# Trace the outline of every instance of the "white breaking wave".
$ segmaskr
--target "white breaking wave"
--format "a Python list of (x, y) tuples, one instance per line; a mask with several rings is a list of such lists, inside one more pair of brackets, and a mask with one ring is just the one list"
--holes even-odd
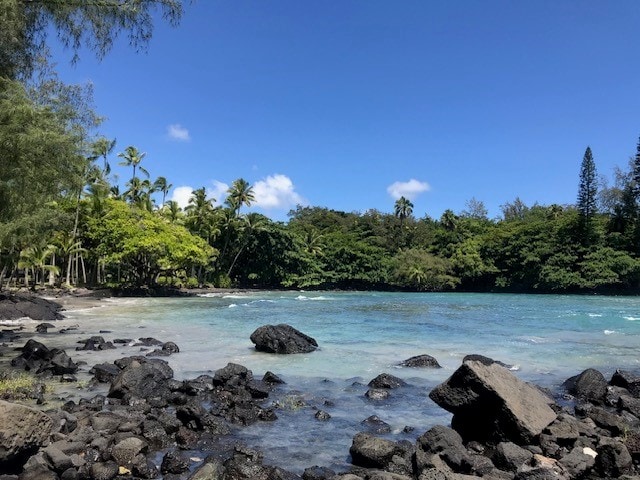
[(628, 316), (624, 316), (626, 317), (622, 317), (626, 320), (632, 321), (636, 321), (640, 320), (640, 317)]
[(296, 296), (296, 300), (303, 301), (315, 301), (332, 300), (331, 298), (322, 296), (314, 297), (309, 297), (302, 295)]
[(600, 314), (593, 314), (591, 313), (587, 315), (590, 317), (601, 317), (604, 315)]
[(604, 332), (602, 332), (606, 335), (610, 335), (616, 333), (618, 333), (614, 330), (604, 330)]
[(229, 305), (228, 308), (234, 308), (238, 306), (237, 304), (233, 304), (233, 303)]

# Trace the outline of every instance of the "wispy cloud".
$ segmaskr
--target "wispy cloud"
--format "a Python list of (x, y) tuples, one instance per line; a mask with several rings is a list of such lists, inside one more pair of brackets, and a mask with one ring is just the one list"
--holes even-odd
[(213, 188), (207, 188), (207, 196), (210, 198), (214, 198), (218, 204), (223, 203), (227, 195), (227, 190), (229, 189), (229, 185), (225, 183), (221, 182), (217, 180), (213, 180)]
[(186, 142), (190, 141), (190, 135), (188, 129), (179, 124), (172, 124), (167, 127), (167, 133), (168, 137), (172, 140)]
[(397, 181), (387, 187), (387, 191), (394, 199), (398, 199), (403, 196), (409, 200), (413, 200), (419, 194), (430, 190), (430, 185), (426, 182), (422, 182), (415, 179), (411, 179), (406, 182)]
[(281, 174), (275, 174), (266, 177), (265, 179), (257, 181), (253, 186), (255, 200), (254, 205), (267, 210), (289, 208), (307, 202), (296, 192), (292, 181), (288, 176)]

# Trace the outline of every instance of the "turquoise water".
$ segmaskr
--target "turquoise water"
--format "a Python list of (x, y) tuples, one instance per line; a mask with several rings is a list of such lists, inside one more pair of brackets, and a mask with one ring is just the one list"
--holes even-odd
[[(345, 463), (353, 433), (364, 428), (359, 423), (373, 413), (391, 425), (390, 439), (413, 439), (435, 424), (448, 422), (450, 417), (427, 398), (429, 390), (447, 378), (460, 364), (464, 354), (481, 353), (512, 365), (515, 375), (558, 392), (559, 385), (568, 377), (590, 367), (599, 368), (608, 378), (616, 368), (640, 371), (640, 298), (630, 297), (451, 294), (270, 292), (188, 298), (148, 299), (117, 299), (104, 302), (104, 307), (69, 313), (69, 322), (79, 322), (83, 338), (105, 328), (114, 332), (105, 339), (149, 337), (176, 342), (182, 351), (168, 359), (178, 378), (190, 378), (219, 369), (231, 361), (247, 366), (258, 378), (269, 369), (288, 382), (279, 394), (304, 399), (307, 407), (279, 410), (277, 423), (255, 425), (242, 431), (244, 441), (265, 451), (266, 461), (299, 471), (314, 464), (338, 467)], [(321, 348), (310, 354), (279, 356), (256, 352), (248, 337), (258, 326), (285, 322), (315, 338)], [(366, 382), (384, 371), (406, 379), (411, 387), (393, 392), (390, 400), (379, 404), (365, 400)], [(436, 357), (444, 369), (426, 370), (399, 368), (396, 364), (409, 357), (425, 353)], [(90, 364), (138, 353), (128, 346), (114, 351), (77, 353)], [(313, 417), (316, 407), (331, 413), (331, 420), (321, 423)], [(414, 427), (413, 433), (403, 432), (405, 426)]]

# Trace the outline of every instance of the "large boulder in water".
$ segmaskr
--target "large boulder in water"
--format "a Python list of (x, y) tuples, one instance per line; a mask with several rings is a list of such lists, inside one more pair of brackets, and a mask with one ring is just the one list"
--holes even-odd
[(283, 324), (277, 325), (266, 325), (258, 328), (251, 334), (250, 339), (255, 345), (256, 350), (269, 353), (285, 354), (306, 353), (314, 351), (318, 346), (316, 340), (311, 337), (306, 335), (289, 325)]
[(4, 472), (13, 471), (19, 471), (24, 462), (33, 454), (47, 441), (51, 432), (53, 423), (50, 417), (38, 410), (25, 406), (4, 401), (0, 401), (0, 471)]
[(494, 442), (511, 441), (517, 444), (529, 444), (556, 418), (556, 414), (549, 404), (550, 400), (537, 389), (521, 381), (505, 368), (495, 363), (486, 365), (478, 361), (467, 361), (462, 364), (447, 381), (435, 388), (429, 395), (438, 405), (453, 413), (452, 426), (465, 440), (473, 440)]

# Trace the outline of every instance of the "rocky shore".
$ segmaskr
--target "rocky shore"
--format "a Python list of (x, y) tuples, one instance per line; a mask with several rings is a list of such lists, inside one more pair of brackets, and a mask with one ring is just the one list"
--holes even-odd
[[(51, 409), (42, 390), (32, 396), (42, 405), (24, 405), (11, 401), (0, 401), (0, 480), (72, 479), (259, 479), (347, 480), (514, 479), (564, 479), (639, 478), (640, 446), (640, 377), (619, 370), (608, 380), (598, 371), (589, 369), (566, 381), (560, 398), (522, 381), (500, 363), (478, 355), (468, 356), (450, 378), (425, 395), (454, 415), (449, 426), (436, 426), (421, 434), (415, 442), (390, 440), (371, 431), (385, 432), (382, 419), (367, 419), (366, 430), (355, 435), (348, 453), (352, 466), (346, 471), (335, 472), (322, 465), (309, 467), (301, 474), (287, 471), (285, 466), (266, 465), (260, 452), (238, 443), (233, 432), (257, 422), (278, 422), (282, 381), (274, 372), (257, 379), (246, 367), (231, 363), (209, 375), (178, 381), (165, 357), (179, 353), (179, 345), (150, 338), (106, 340), (98, 335), (85, 339), (77, 348), (84, 351), (111, 349), (121, 342), (143, 348), (144, 354), (124, 356), (111, 363), (79, 366), (71, 353), (25, 338), (20, 350), (11, 354), (12, 369), (29, 371), (42, 378), (72, 381), (79, 369), (91, 371), (86, 397)], [(383, 402), (398, 389), (406, 388), (405, 381), (383, 372), (369, 383), (368, 401)], [(437, 360), (424, 356), (419, 362), (399, 359), (422, 368), (437, 368)], [(266, 341), (282, 343), (283, 327), (276, 336), (267, 328)], [(331, 415), (318, 408), (316, 421), (331, 421)], [(90, 392), (91, 385), (102, 385), (103, 393), (96, 395)], [(20, 343), (20, 333), (12, 332), (14, 344)]]

